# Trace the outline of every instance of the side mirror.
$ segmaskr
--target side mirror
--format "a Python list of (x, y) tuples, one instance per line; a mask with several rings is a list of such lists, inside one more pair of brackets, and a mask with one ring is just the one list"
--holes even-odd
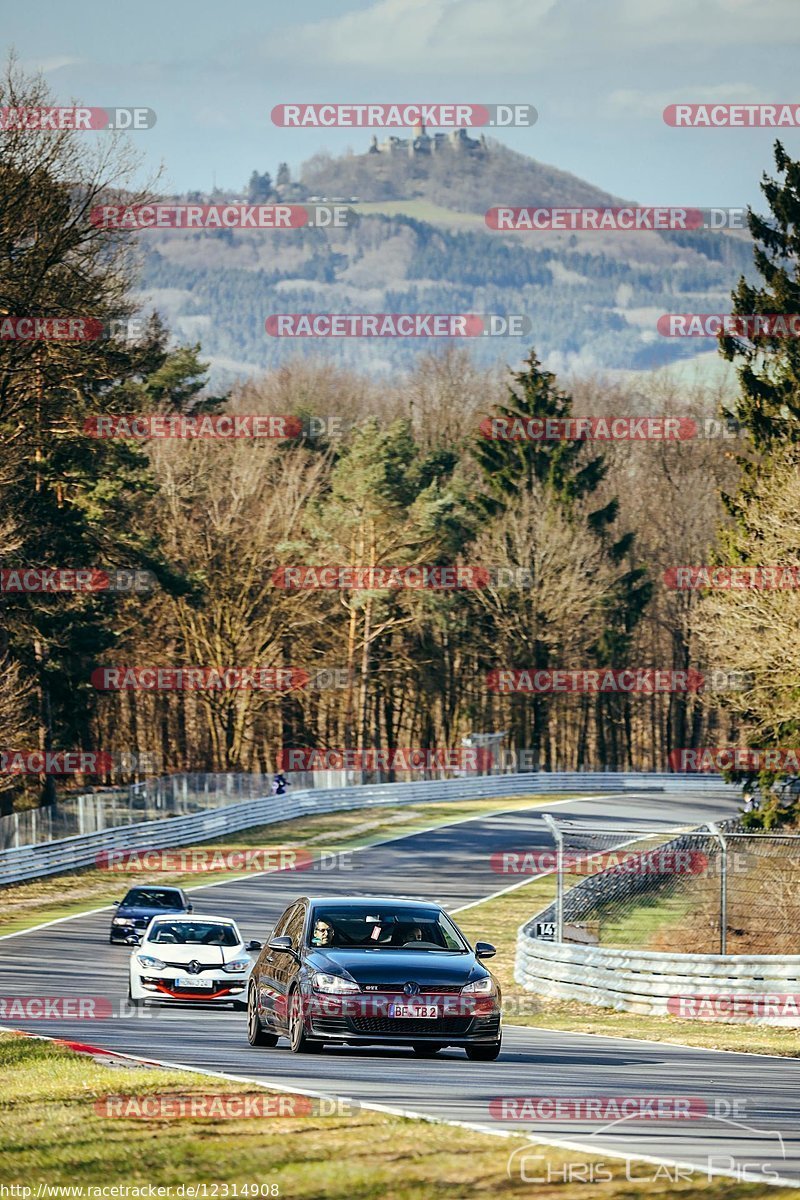
[(190, 913), (193, 912), (193, 906), (191, 903), (187, 903), (186, 910), (186, 912)]
[(481, 941), (475, 943), (475, 955), (477, 959), (487, 959), (496, 956), (496, 948), (491, 944), (487, 942), (479, 942)]
[(245, 948), (248, 952), (254, 951), (258, 951), (262, 949), (262, 942), (255, 940), (251, 940), (246, 943)]
[(137, 946), (141, 944), (142, 939), (141, 935), (136, 933), (132, 933), (127, 936), (125, 940), (125, 944), (131, 946)]
[(120, 905), (122, 901), (118, 900), (113, 900), (111, 905), (116, 907)]
[(271, 938), (268, 944), (268, 948), (275, 951), (280, 952), (294, 954), (291, 937), (287, 936), (279, 936)]

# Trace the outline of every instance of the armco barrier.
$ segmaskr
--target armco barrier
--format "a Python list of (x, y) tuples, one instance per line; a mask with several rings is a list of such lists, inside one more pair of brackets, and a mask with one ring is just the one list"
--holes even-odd
[(112, 850), (158, 849), (191, 844), (257, 825), (266, 825), (305, 815), (376, 806), (531, 794), (645, 791), (698, 792), (737, 797), (735, 786), (722, 784), (717, 777), (693, 777), (664, 774), (581, 773), (536, 773), (462, 777), (453, 780), (356, 786), (336, 789), (313, 789), (260, 798), (206, 812), (114, 828), (40, 844), (0, 850), (0, 886), (93, 865), (99, 853)]
[(800, 956), (672, 954), (547, 942), (532, 938), (522, 927), (518, 936), (515, 979), (525, 990), (552, 999), (572, 1000), (647, 1015), (698, 1015), (692, 1004), (685, 1000), (683, 1011), (677, 997), (715, 997), (719, 1019), (724, 1019), (731, 995), (740, 999), (740, 1017), (749, 1023), (800, 1026), (800, 1016), (743, 1015), (741, 1009), (747, 1010), (747, 997), (757, 998), (756, 1012), (778, 1011), (783, 996), (800, 997)]

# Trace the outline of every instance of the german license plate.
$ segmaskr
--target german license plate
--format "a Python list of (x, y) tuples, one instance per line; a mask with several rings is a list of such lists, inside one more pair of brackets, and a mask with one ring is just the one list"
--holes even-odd
[(178, 987), (195, 990), (209, 989), (213, 988), (213, 980), (196, 977), (179, 977), (175, 980)]
[(389, 1016), (393, 1018), (436, 1019), (439, 1015), (439, 1008), (435, 1005), (423, 1005), (415, 1004), (411, 1005), (403, 1004), (391, 1004), (389, 1010)]

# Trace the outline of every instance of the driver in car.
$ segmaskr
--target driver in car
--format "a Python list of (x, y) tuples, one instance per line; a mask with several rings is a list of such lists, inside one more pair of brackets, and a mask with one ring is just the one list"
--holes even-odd
[(312, 936), (312, 945), (317, 946), (332, 946), (334, 935), (333, 927), (326, 921), (322, 919), (318, 919), (315, 923)]

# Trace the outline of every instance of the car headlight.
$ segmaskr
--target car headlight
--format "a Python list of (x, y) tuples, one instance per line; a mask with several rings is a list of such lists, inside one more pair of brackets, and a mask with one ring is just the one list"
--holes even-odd
[(342, 977), (320, 972), (316, 972), (312, 978), (312, 985), (315, 991), (333, 994), (341, 994), (359, 992), (360, 988), (356, 982)]
[(121, 918), (115, 917), (112, 921), (112, 925), (123, 926), (133, 925), (134, 923), (133, 919)]
[(164, 969), (166, 965), (162, 960), (148, 955), (136, 955), (137, 962), (143, 967), (158, 970)]
[(245, 970), (251, 965), (251, 961), (249, 957), (242, 958), (238, 958), (224, 965), (222, 970), (227, 973), (239, 973)]
[(476, 994), (481, 995), (490, 995), (495, 993), (495, 987), (494, 982), (490, 976), (472, 982), (466, 985), (462, 989), (462, 993)]

